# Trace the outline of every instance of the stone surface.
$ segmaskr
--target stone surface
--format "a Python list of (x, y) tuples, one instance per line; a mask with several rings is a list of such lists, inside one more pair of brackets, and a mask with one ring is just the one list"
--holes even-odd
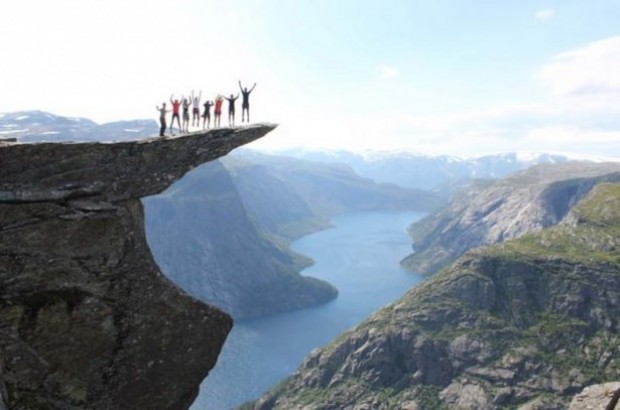
[(166, 279), (157, 269), (145, 239), (143, 208), (139, 198), (160, 192), (195, 166), (219, 157), (239, 146), (261, 137), (273, 129), (274, 125), (260, 124), (254, 126), (194, 133), (175, 138), (157, 138), (122, 143), (38, 144), (15, 144), (0, 147), (0, 356), (0, 394), (7, 407), (14, 409), (187, 409), (198, 393), (198, 386), (214, 365), (222, 345), (233, 323), (228, 315), (190, 297)]
[[(612, 399), (613, 394), (620, 389), (620, 382), (612, 382), (608, 383), (600, 384), (586, 387), (583, 391), (575, 396), (571, 402), (568, 410), (605, 410)], [(620, 406), (616, 404), (616, 408), (620, 408)]]

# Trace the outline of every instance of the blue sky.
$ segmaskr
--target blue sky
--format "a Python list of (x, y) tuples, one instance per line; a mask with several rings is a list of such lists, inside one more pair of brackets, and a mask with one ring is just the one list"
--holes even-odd
[(251, 98), (253, 120), (280, 123), (280, 128), (255, 146), (264, 149), (299, 147), (362, 150), (407, 150), (468, 156), (503, 151), (567, 151), (583, 154), (620, 156), (620, 8), (617, 0), (518, 0), (394, 0), (374, 1), (334, 0), (122, 1), (114, 0), (23, 0), (4, 5), (0, 21), (1, 82), (5, 97), (0, 103), (0, 112), (39, 108), (59, 115), (87, 117), (102, 122), (124, 119), (157, 117), (154, 106), (167, 99), (172, 92), (179, 94), (201, 89), (210, 99), (217, 93), (237, 93), (237, 80), (259, 83)]

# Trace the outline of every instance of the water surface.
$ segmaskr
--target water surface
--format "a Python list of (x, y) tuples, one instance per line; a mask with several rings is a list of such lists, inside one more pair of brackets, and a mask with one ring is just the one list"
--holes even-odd
[(405, 232), (408, 225), (425, 215), (412, 212), (365, 212), (343, 215), (333, 220), (334, 228), (303, 237), (292, 244), (291, 249), (315, 259), (315, 265), (304, 270), (302, 274), (326, 280), (338, 288), (339, 296), (333, 301), (320, 306), (251, 320), (237, 321), (228, 337), (215, 367), (201, 386), (201, 394), (192, 406), (191, 410), (226, 410), (255, 399), (293, 372), (312, 349), (325, 345), (345, 330), (359, 323), (380, 307), (397, 299), (418, 282), (422, 278), (400, 268), (399, 261), (411, 252), (411, 241)]

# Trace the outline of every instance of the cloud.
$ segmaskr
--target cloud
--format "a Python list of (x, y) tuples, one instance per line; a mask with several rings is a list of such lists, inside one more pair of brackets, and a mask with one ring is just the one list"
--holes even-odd
[(503, 104), (475, 110), (423, 117), (400, 111), (383, 116), (378, 130), (375, 118), (356, 119), (355, 139), (359, 143), (377, 144), (377, 134), (382, 147), (408, 149), (419, 152), (434, 153), (446, 153), (463, 156), (506, 151), (545, 151), (607, 156), (620, 158), (620, 75), (620, 35), (593, 42), (566, 52), (551, 56), (539, 69), (536, 77), (547, 92), (542, 98), (521, 104)]
[(376, 67), (376, 68), (381, 78), (393, 78), (398, 76), (400, 72), (398, 68), (392, 66), (384, 65), (386, 64), (381, 64)]
[(562, 53), (553, 57), (550, 62), (543, 67), (537, 77), (543, 81), (557, 95), (597, 95), (617, 98), (620, 94), (620, 78), (618, 74), (620, 70), (620, 36), (615, 36), (607, 39), (596, 41), (578, 49)]
[(545, 8), (547, 9), (542, 9), (535, 12), (534, 16), (537, 21), (543, 22), (547, 22), (554, 18), (555, 14), (555, 10), (550, 8)]

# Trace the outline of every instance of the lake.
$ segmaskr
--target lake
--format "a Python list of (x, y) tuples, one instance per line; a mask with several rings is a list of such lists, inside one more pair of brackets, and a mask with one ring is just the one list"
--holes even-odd
[(426, 214), (413, 212), (365, 212), (342, 215), (333, 220), (334, 227), (302, 238), (292, 243), (291, 248), (295, 251), (310, 257), (316, 261), (314, 265), (304, 270), (301, 274), (326, 280), (338, 288), (339, 296), (333, 301), (320, 306), (250, 320), (236, 321), (219, 357), (217, 364), (202, 385), (200, 394), (190, 410), (226, 410), (257, 398), (284, 378), (293, 373), (312, 349), (325, 345), (345, 330), (356, 325), (380, 307), (399, 298), (423, 278), (400, 268), (399, 261), (411, 252), (411, 241), (406, 232), (407, 226)]

